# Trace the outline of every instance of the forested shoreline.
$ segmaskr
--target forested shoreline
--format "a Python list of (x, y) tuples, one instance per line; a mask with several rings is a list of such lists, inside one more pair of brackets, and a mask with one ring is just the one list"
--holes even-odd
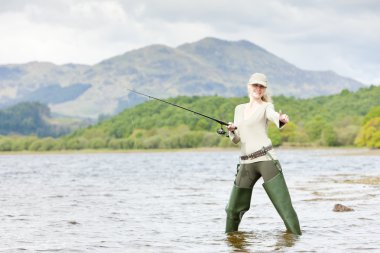
[[(220, 126), (211, 121), (179, 109), (157, 101), (149, 101), (128, 109), (115, 116), (92, 126), (80, 129), (59, 138), (14, 135), (0, 137), (0, 151), (20, 151), (24, 150), (35, 151), (63, 150), (104, 149), (116, 150), (125, 149), (166, 149), (212, 147), (230, 147), (234, 146), (229, 139), (218, 135), (216, 131)], [(380, 148), (380, 86), (370, 86), (354, 92), (343, 90), (340, 94), (303, 99), (291, 97), (279, 96), (272, 97), (276, 109), (288, 114), (291, 120), (282, 130), (278, 130), (274, 125), (270, 124), (269, 133), (275, 146), (327, 146), (331, 147), (350, 146)], [(235, 105), (248, 102), (247, 97), (237, 98), (227, 98), (216, 96), (171, 97), (168, 101), (225, 121), (232, 121)]]

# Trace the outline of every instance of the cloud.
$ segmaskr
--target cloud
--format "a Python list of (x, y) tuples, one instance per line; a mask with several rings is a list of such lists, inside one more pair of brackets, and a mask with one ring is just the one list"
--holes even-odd
[(34, 60), (49, 61), (59, 64), (70, 62), (92, 64), (126, 51), (157, 43), (174, 46), (211, 36), (229, 40), (238, 40), (245, 39), (261, 46), (271, 52), (303, 69), (322, 70), (332, 70), (340, 74), (368, 83), (380, 83), (379, 73), (380, 67), (380, 36), (378, 32), (380, 28), (380, 3), (376, 0), (358, 1), (354, 0), (284, 1), (277, 0), (259, 1), (240, 0), (230, 1), (225, 0), (213, 1), (195, 0), (191, 1), (171, 0), (150, 1), (146, 0), (135, 1), (129, 0), (63, 0), (42, 1), (15, 0), (3, 2), (0, 6), (0, 32), (3, 36), (0, 42), (0, 63), (21, 63)]

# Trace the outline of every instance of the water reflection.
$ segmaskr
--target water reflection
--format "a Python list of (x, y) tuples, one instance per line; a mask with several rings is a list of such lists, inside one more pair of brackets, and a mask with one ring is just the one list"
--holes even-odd
[(276, 236), (277, 238), (277, 243), (275, 244), (276, 250), (279, 250), (286, 247), (293, 247), (298, 239), (299, 239), (299, 236), (288, 232), (281, 232)]
[(226, 240), (228, 245), (233, 251), (234, 252), (250, 252), (248, 248), (246, 247), (250, 244), (249, 241), (249, 237), (253, 237), (253, 235), (252, 233), (244, 232), (231, 232), (233, 233), (228, 233), (227, 236)]
[[(275, 234), (268, 233), (266, 234), (259, 234), (251, 232), (242, 232), (233, 232), (226, 235), (226, 242), (229, 248), (234, 252), (239, 252), (243, 253), (254, 252), (260, 250), (274, 250), (278, 251), (284, 248), (289, 248), (294, 246), (297, 241), (300, 237), (296, 235), (286, 232), (279, 232)], [(277, 240), (273, 247), (271, 243), (265, 243), (265, 240), (270, 241), (274, 238)]]

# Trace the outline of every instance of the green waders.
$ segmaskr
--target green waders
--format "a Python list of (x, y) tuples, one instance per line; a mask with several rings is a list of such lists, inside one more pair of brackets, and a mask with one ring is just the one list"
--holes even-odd
[(288, 189), (282, 171), (273, 178), (262, 184), (266, 192), (277, 211), (282, 219), (288, 231), (292, 233), (298, 235), (302, 235), (301, 231), (298, 218), (296, 213), (293, 207)]
[(264, 178), (263, 186), (269, 197), (283, 221), (288, 231), (297, 235), (301, 235), (300, 227), (297, 215), (292, 205), (288, 189), (280, 166), (277, 160), (266, 161), (249, 164), (242, 164), (238, 172), (230, 197), (229, 202), (226, 208), (227, 215), (226, 226), (226, 233), (237, 231), (241, 220), (244, 213), (249, 210), (250, 206), (253, 186), (260, 177)]
[(229, 202), (225, 209), (227, 213), (226, 229), (226, 233), (231, 232), (237, 231), (241, 220), (245, 212), (249, 210), (252, 193), (252, 189), (246, 188), (240, 188), (238, 187), (234, 184), (230, 197)]

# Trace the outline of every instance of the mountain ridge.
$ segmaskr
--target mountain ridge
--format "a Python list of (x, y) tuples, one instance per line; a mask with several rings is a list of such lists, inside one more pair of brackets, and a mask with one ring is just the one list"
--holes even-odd
[[(53, 113), (70, 116), (95, 118), (102, 114), (114, 114), (144, 100), (127, 92), (127, 88), (134, 89), (162, 98), (172, 97), (180, 95), (212, 95), (216, 94), (224, 97), (245, 96), (246, 92), (245, 84), (253, 72), (262, 72), (268, 76), (270, 92), (274, 95), (282, 95), (300, 97), (310, 97), (338, 93), (343, 89), (354, 91), (363, 86), (360, 82), (339, 75), (331, 71), (310, 71), (301, 69), (261, 47), (247, 40), (229, 41), (207, 37), (198, 41), (184, 44), (174, 47), (158, 44), (154, 44), (105, 59), (93, 65), (77, 64), (70, 63), (59, 65), (48, 62), (31, 62), (24, 64), (14, 64), (0, 65), (0, 108), (22, 101), (34, 101), (36, 90), (43, 89), (53, 92), (51, 96), (62, 96), (73, 99), (69, 100), (54, 99), (49, 105)], [(74, 88), (63, 89), (76, 84), (88, 84), (88, 89), (78, 89), (78, 94), (73, 94)], [(70, 90), (70, 94), (64, 93)], [(55, 88), (50, 86), (60, 86)]]

